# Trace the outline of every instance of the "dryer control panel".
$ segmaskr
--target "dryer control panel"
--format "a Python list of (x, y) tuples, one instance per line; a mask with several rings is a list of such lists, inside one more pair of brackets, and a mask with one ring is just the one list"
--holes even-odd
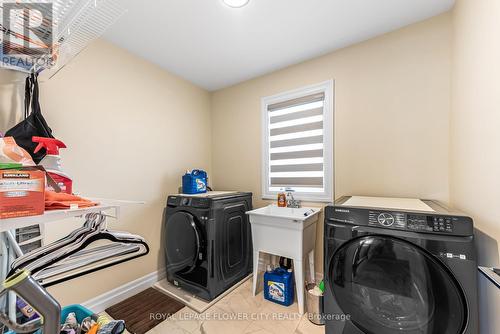
[(455, 217), (449, 216), (442, 216), (420, 215), (407, 215), (407, 227), (409, 230), (422, 231), (420, 230), (439, 232), (453, 233), (453, 220), (459, 220)]
[(167, 206), (180, 206), (198, 208), (209, 208), (211, 203), (211, 199), (209, 198), (198, 197), (178, 196), (169, 196), (167, 200)]
[(389, 229), (405, 230), (420, 233), (428, 233), (464, 236), (473, 235), (473, 223), (471, 218), (466, 216), (451, 215), (438, 212), (432, 213), (369, 208), (352, 207), (341, 205), (334, 205), (325, 207), (325, 221), (354, 225), (375, 227)]
[[(371, 211), (369, 211), (368, 222), (368, 226), (379, 226), (387, 228), (406, 229), (417, 232), (436, 232), (453, 233), (453, 223), (454, 217), (450, 216), (442, 216), (419, 214), (413, 214), (401, 212)], [(455, 222), (459, 219), (455, 217)]]

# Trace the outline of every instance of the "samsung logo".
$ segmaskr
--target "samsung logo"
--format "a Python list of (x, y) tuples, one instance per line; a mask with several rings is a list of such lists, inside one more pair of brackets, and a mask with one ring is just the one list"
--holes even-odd
[(349, 213), (350, 211), (346, 209), (337, 209), (336, 207), (335, 212), (340, 212)]

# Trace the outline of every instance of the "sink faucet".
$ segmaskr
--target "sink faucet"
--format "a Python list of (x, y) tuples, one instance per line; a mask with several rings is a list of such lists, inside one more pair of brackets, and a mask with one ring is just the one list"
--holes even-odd
[(286, 190), (287, 192), (287, 207), (292, 208), (300, 208), (301, 203), (300, 202), (300, 201), (295, 199), (293, 195), (294, 190), (292, 189), (287, 188)]

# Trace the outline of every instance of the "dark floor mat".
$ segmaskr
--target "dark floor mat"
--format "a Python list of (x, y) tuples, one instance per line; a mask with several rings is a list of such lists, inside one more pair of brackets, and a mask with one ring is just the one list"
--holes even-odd
[(153, 288), (148, 289), (106, 309), (106, 312), (114, 319), (124, 320), (128, 331), (134, 334), (144, 334), (163, 321), (170, 315), (172, 315), (184, 307), (183, 304), (169, 297)]

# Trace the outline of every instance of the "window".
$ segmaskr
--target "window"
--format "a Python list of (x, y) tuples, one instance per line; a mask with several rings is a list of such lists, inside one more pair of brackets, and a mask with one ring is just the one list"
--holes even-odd
[(295, 199), (314, 201), (333, 201), (333, 92), (334, 82), (330, 81), (262, 99), (263, 153), (262, 193), (264, 198), (274, 199), (280, 190), (294, 190)]

